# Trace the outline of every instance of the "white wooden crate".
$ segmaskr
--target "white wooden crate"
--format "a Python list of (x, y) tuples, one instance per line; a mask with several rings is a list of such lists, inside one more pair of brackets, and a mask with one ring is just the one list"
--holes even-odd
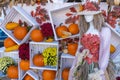
[[(4, 53), (4, 49), (6, 48), (2, 47), (0, 49), (0, 58), (5, 57), (10, 57), (16, 62), (14, 63), (18, 63), (19, 59), (18, 51), (5, 52)], [(18, 79), (13, 79), (16, 80)], [(19, 68), (18, 67), (18, 69), (19, 69)]]
[[(51, 70), (57, 70), (58, 68), (58, 49), (59, 45), (58, 47), (58, 42), (49, 43), (43, 42), (30, 42), (30, 68), (37, 69), (43, 69), (44, 71), (44, 69), (48, 70), (46, 69)], [(34, 65), (32, 60), (34, 55), (40, 52), (42, 53), (44, 49), (48, 48), (49, 47), (56, 47), (57, 49), (56, 58), (57, 56), (57, 65), (55, 66), (48, 66), (38, 67)]]
[(112, 33), (111, 36), (111, 44), (115, 46), (116, 50), (113, 54), (110, 55), (110, 57), (113, 61), (113, 62), (115, 65), (116, 76), (119, 76), (120, 74), (120, 58), (119, 60), (120, 56), (120, 35), (117, 31), (116, 33), (116, 30), (113, 28), (107, 23), (107, 27), (109, 27), (110, 28)]
[(119, 48), (120, 44), (120, 34), (119, 33), (114, 30), (116, 29), (113, 29), (108, 23), (104, 24), (111, 29), (111, 44), (115, 46), (116, 47), (116, 51), (112, 54), (111, 55), (111, 59), (113, 59), (118, 55), (120, 54), (119, 52), (120, 52)]
[(62, 77), (62, 72), (64, 68), (71, 68), (74, 60), (75, 56), (72, 56), (68, 54), (64, 54), (64, 52), (61, 56), (60, 67), (60, 71), (59, 76), (60, 74), (60, 79), (58, 80), (63, 80)]
[(14, 59), (17, 64), (19, 60), (19, 58), (18, 51), (6, 52), (4, 52), (4, 48), (5, 49), (3, 46), (1, 49), (0, 47), (0, 57), (5, 57), (6, 56), (10, 57)]
[(24, 80), (24, 78), (27, 74), (31, 76), (34, 80), (39, 80), (39, 78), (37, 74), (33, 71), (32, 70), (28, 70), (24, 75), (22, 78), (22, 79), (19, 80)]
[[(34, 18), (33, 18), (26, 12), (20, 7), (14, 6), (10, 11), (7, 16), (6, 16), (4, 20), (1, 24), (0, 26), (1, 30), (2, 30), (13, 40), (18, 44), (22, 44), (23, 43), (27, 40), (28, 40), (30, 33), (32, 30), (39, 26), (39, 25)], [(17, 24), (20, 19), (22, 22), (26, 22), (29, 26), (33, 26), (32, 27), (24, 38), (23, 40), (17, 40), (14, 36), (12, 32), (12, 31), (6, 29), (5, 26), (8, 22), (17, 22)]]
[(106, 24), (116, 35), (120, 37), (120, 33), (119, 33), (113, 28), (112, 28), (110, 24), (106, 23)]
[[(52, 26), (55, 38), (55, 40), (57, 40), (66, 39), (64, 38), (60, 38), (57, 36), (55, 27), (57, 27), (62, 23), (64, 24), (62, 25), (67, 25), (65, 26), (69, 27), (67, 26), (71, 24), (65, 24), (65, 22), (65, 21), (68, 17), (64, 14), (69, 13), (71, 13), (69, 9), (72, 7), (73, 7), (77, 10), (79, 10), (79, 4), (75, 3), (73, 4), (72, 4), (68, 6), (56, 9), (52, 10), (49, 11), (49, 15)], [(68, 37), (67, 38), (78, 36), (79, 36), (79, 32), (78, 34), (72, 35)], [(78, 20), (76, 23), (78, 24)], [(55, 26), (54, 27), (54, 25), (55, 25)]]

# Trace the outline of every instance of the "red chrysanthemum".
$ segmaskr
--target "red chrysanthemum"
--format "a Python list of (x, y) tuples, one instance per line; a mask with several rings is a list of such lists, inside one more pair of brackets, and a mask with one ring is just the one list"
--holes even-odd
[(29, 43), (25, 43), (21, 45), (20, 44), (19, 51), (19, 58), (23, 59), (24, 60), (29, 60)]
[(45, 23), (39, 27), (41, 27), (41, 30), (43, 34), (43, 36), (48, 38), (49, 37), (53, 37), (54, 36), (52, 27), (51, 23)]

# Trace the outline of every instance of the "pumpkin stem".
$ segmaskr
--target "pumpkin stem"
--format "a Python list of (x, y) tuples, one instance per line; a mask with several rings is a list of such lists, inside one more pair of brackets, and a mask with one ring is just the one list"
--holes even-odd
[(33, 26), (27, 26), (27, 27), (28, 33), (32, 27)]
[(71, 23), (74, 24), (75, 24), (75, 20)]
[(61, 22), (59, 26), (62, 26), (64, 24), (62, 23)]
[(28, 25), (25, 21), (23, 22), (24, 26), (26, 26), (27, 28)]
[(41, 54), (41, 51), (38, 51), (38, 54)]

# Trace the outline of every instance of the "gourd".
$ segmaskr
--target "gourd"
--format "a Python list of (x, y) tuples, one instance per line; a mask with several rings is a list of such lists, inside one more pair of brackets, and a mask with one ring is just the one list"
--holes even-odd
[(49, 38), (45, 41), (48, 42), (53, 42), (54, 39), (53, 38)]
[(5, 51), (6, 52), (15, 51), (13, 50), (18, 50), (19, 46), (20, 45), (14, 45), (14, 46), (6, 48)]
[(12, 30), (17, 27), (19, 26), (19, 24), (14, 22), (8, 22), (5, 27), (6, 27), (7, 30)]
[(70, 35), (72, 35), (68, 32), (68, 28), (64, 25), (61, 25), (56, 28), (56, 32), (57, 36), (61, 38), (68, 37)]

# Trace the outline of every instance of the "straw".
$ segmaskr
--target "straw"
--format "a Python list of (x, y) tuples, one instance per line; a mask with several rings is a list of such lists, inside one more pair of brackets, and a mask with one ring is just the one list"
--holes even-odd
[(76, 71), (74, 76), (75, 80), (87, 80), (89, 71), (89, 64), (85, 61), (84, 60), (83, 64), (77, 67), (77, 71)]
[(116, 80), (115, 73), (115, 69), (114, 71), (115, 66), (113, 62), (111, 61), (113, 60), (110, 60), (107, 68), (107, 72), (109, 77), (109, 80)]

